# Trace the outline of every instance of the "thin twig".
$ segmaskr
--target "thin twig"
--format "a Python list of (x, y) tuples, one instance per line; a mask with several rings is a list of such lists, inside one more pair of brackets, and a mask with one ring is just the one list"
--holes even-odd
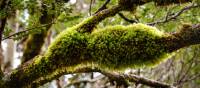
[(8, 39), (13, 39), (11, 37), (18, 35), (22, 33), (23, 33), (33, 30), (37, 28), (40, 28), (48, 26), (55, 23), (56, 22), (50, 22), (52, 23), (45, 24), (40, 26), (28, 28), (26, 28), (26, 30), (21, 31), (10, 35), (4, 38), (2, 38), (2, 41)]
[(91, 12), (93, 0), (90, 1), (89, 13), (90, 17), (92, 14), (92, 12)]
[(119, 16), (126, 21), (130, 23), (138, 23), (138, 21), (136, 20), (129, 19), (125, 17), (122, 13), (118, 13)]
[(113, 78), (117, 80), (129, 80), (129, 82), (133, 82), (146, 85), (149, 86), (159, 88), (175, 88), (175, 87), (169, 84), (168, 84), (161, 82), (145, 78), (146, 77), (141, 77), (136, 75), (130, 74), (122, 74), (114, 73), (102, 72), (100, 72), (106, 76)]
[(107, 6), (106, 8), (107, 4), (111, 1), (110, 0), (106, 0), (106, 1), (95, 13), (95, 14), (107, 8)]
[(148, 25), (154, 25), (162, 23), (165, 23), (177, 18), (179, 16), (183, 13), (193, 8), (196, 8), (200, 6), (200, 5), (190, 4), (192, 5), (187, 6), (183, 8), (179, 11), (175, 13), (169, 14), (167, 14), (163, 20), (159, 20), (155, 22), (149, 23), (146, 24)]
[(99, 80), (103, 79), (105, 76), (101, 76), (101, 77), (93, 79), (84, 80), (80, 80), (69, 83), (63, 88), (66, 88), (67, 86), (67, 88), (73, 85), (84, 83), (94, 83), (98, 81)]

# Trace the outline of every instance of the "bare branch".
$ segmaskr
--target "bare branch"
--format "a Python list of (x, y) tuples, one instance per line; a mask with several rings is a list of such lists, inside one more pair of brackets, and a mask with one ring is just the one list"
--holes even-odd
[(91, 10), (92, 8), (93, 0), (90, 1), (89, 12), (90, 17), (92, 14)]
[(136, 20), (129, 19), (125, 17), (122, 13), (118, 13), (119, 16), (126, 21), (130, 23), (138, 23), (138, 21)]
[(123, 6), (117, 5), (115, 6), (114, 6), (111, 8), (103, 10), (93, 15), (88, 19), (87, 18), (87, 22), (83, 24), (81, 24), (80, 29), (77, 31), (82, 32), (89, 32), (90, 33), (98, 23), (107, 18), (113, 16), (119, 12), (125, 9)]
[[(175, 88), (172, 85), (165, 83), (149, 79), (145, 78), (146, 77), (142, 77), (135, 75), (129, 74), (125, 74), (113, 73), (102, 71), (97, 68), (94, 68), (92, 69), (88, 67), (85, 67), (77, 69), (75, 72), (72, 73), (78, 73), (93, 72), (99, 72), (106, 76), (115, 80), (122, 80), (126, 81), (127, 80), (131, 82), (136, 82), (134, 83), (143, 84), (151, 87), (166, 88)], [(31, 84), (33, 88), (34, 87), (38, 87), (35, 85), (41, 85), (41, 83), (47, 83), (45, 82), (50, 81), (60, 76), (66, 74), (64, 75), (69, 74), (71, 74), (71, 72), (61, 72), (62, 74), (52, 76), (53, 78), (53, 79), (51, 78), (42, 78), (42, 81), (41, 79)], [(95, 82), (95, 80), (85, 80), (81, 81), (79, 82), (78, 80), (78, 83), (83, 82)], [(75, 83), (77, 83), (76, 81)], [(33, 86), (34, 85), (36, 86)]]
[(45, 27), (50, 25), (55, 24), (54, 20), (53, 22), (46, 24), (44, 24), (40, 26), (28, 28), (25, 28), (27, 29), (16, 33), (14, 33), (4, 38), (2, 38), (2, 41), (8, 39), (12, 39), (12, 37), (16, 36), (22, 33), (26, 33), (30, 31), (35, 30), (35, 29)]
[(67, 86), (67, 88), (73, 85), (84, 83), (84, 84), (87, 83), (94, 83), (98, 81), (99, 80), (103, 79), (105, 76), (101, 75), (104, 77), (95, 78), (95, 79), (81, 80), (76, 81), (69, 83), (64, 87), (66, 88)]
[(155, 22), (149, 23), (146, 24), (149, 25), (154, 25), (162, 23), (165, 23), (173, 20), (180, 16), (181, 14), (193, 8), (196, 8), (200, 6), (200, 5), (190, 4), (192, 5), (187, 6), (183, 8), (179, 11), (175, 13), (170, 13), (172, 14), (167, 13), (167, 14), (164, 18), (163, 20), (159, 20)]
[(107, 8), (107, 6), (106, 8), (107, 4), (111, 1), (110, 0), (106, 0), (106, 1), (95, 13), (95, 14)]
[(154, 87), (158, 88), (156, 87), (161, 88), (176, 88), (171, 85), (157, 81), (145, 78), (146, 77), (141, 77), (136, 75), (130, 74), (122, 74), (114, 73), (102, 72), (100, 72), (106, 76), (113, 78), (117, 80), (129, 80), (130, 82), (134, 82), (139, 84), (143, 84), (149, 86)]

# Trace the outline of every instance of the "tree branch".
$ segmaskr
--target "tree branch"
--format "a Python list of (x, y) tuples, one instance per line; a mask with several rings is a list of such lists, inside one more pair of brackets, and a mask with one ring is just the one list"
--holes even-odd
[(104, 74), (104, 75), (114, 79), (117, 80), (128, 80), (130, 82), (134, 82), (139, 84), (143, 84), (151, 87), (160, 88), (176, 88), (171, 85), (157, 81), (145, 78), (146, 77), (141, 77), (136, 75), (130, 74), (132, 75), (128, 74), (124, 74), (112, 73), (105, 72), (101, 73)]
[(0, 19), (0, 81), (3, 76), (3, 72), (1, 68), (1, 64), (4, 62), (2, 62), (3, 60), (3, 54), (2, 50), (3, 52), (2, 48), (1, 43), (3, 33), (6, 23), (6, 18), (2, 18), (4, 19)]
[[(128, 80), (129, 82), (133, 82), (146, 85), (148, 86), (162, 88), (174, 88), (173, 86), (168, 84), (153, 80), (145, 78), (146, 77), (141, 77), (136, 75), (124, 74), (112, 73), (99, 70), (97, 69), (99, 68), (94, 68), (92, 69), (88, 67), (85, 67), (77, 69), (75, 72), (71, 72), (74, 73), (80, 73), (95, 72), (99, 72), (108, 77), (114, 80), (122, 80), (120, 81), (124, 80), (124, 81)], [(50, 81), (63, 75), (70, 74), (72, 73), (70, 72), (60, 72), (62, 73), (58, 75), (58, 74), (53, 76), (49, 76), (53, 78), (43, 78), (33, 82), (31, 85), (33, 85), (30, 87), (38, 87), (39, 85), (43, 85), (45, 83), (50, 82)]]
[[(45, 84), (46, 83), (51, 81), (62, 76), (63, 75), (69, 74), (84, 73), (96, 72), (100, 72), (101, 71), (97, 68), (92, 68), (83, 66), (79, 68), (77, 68), (77, 69), (73, 71), (69, 71), (69, 69), (67, 68), (60, 68), (60, 70), (58, 70), (58, 71), (46, 76), (47, 77), (43, 77), (39, 78), (31, 83), (30, 86), (32, 88), (38, 87)], [(58, 73), (60, 74), (57, 74)]]
[(118, 13), (119, 16), (126, 21), (130, 23), (138, 23), (138, 21), (136, 20), (129, 19), (125, 17), (122, 13)]
[(40, 26), (35, 27), (25, 28), (27, 30), (20, 31), (16, 33), (14, 33), (6, 37), (2, 38), (2, 41), (8, 39), (14, 39), (12, 38), (20, 34), (27, 33), (30, 31), (37, 29), (38, 29), (49, 26), (56, 23), (55, 22), (54, 20), (53, 22), (49, 22), (51, 23), (44, 24)]
[(93, 1), (94, 0), (90, 0), (89, 13), (90, 17), (92, 15), (92, 11), (91, 13)]
[(106, 0), (106, 1), (95, 13), (95, 14), (107, 8), (107, 6), (106, 8), (107, 4), (111, 1), (110, 0)]
[[(131, 48), (145, 49), (149, 47), (162, 45), (164, 46), (154, 49), (157, 55), (159, 50), (163, 50), (164, 53), (170, 53), (178, 49), (188, 46), (200, 43), (200, 24), (195, 25), (183, 28), (182, 31), (178, 32), (174, 34), (166, 34), (167, 36), (153, 40), (150, 45), (146, 45), (145, 46), (146, 42), (139, 44), (140, 46), (134, 45), (134, 42), (136, 42), (135, 37), (132, 38), (130, 31), (129, 26), (126, 30), (120, 31), (107, 31), (100, 33), (96, 36), (92, 34), (84, 32), (92, 32), (93, 28), (100, 22), (106, 18), (113, 16), (119, 12), (128, 8), (118, 5), (108, 9), (102, 10), (93, 16), (87, 19), (78, 25), (72, 28), (61, 33), (50, 46), (47, 51), (43, 56), (38, 56), (22, 65), (22, 66), (16, 69), (9, 75), (4, 77), (4, 83), (2, 87), (12, 88), (17, 86), (18, 87), (24, 87), (31, 86), (32, 83), (37, 82), (46, 78), (45, 80), (52, 80), (50, 79), (64, 74), (62, 73), (73, 73), (77, 72), (77, 69), (85, 65), (94, 68), (93, 64), (97, 64), (97, 66), (105, 63), (99, 60), (106, 61), (112, 60), (116, 59), (116, 55), (111, 55), (111, 57), (107, 60), (107, 58), (95, 56), (94, 54), (99, 54), (98, 51), (93, 50), (96, 48), (104, 54), (99, 53), (102, 56), (109, 53), (109, 49), (113, 50), (119, 48), (123, 50), (125, 49), (126, 52), (119, 50), (119, 52), (115, 50), (112, 52), (122, 55), (127, 55), (122, 61), (121, 57), (120, 60), (116, 63), (118, 67), (113, 67), (116, 68), (123, 66), (127, 66), (127, 63), (132, 66), (136, 65), (134, 60), (131, 62), (125, 60), (130, 60), (130, 57), (133, 57), (132, 51), (136, 51)], [(143, 62), (139, 65), (143, 65), (147, 63), (157, 63), (154, 57), (155, 55), (151, 55), (151, 57), (147, 57), (148, 60), (145, 59), (146, 63)], [(107, 38), (112, 38), (107, 35), (113, 35), (116, 40), (112, 46), (108, 46), (106, 45), (108, 41)], [(128, 38), (129, 36), (128, 41), (122, 42), (116, 39)], [(135, 52), (139, 55), (138, 53), (146, 54), (147, 51), (143, 52)], [(144, 40), (148, 42), (152, 40), (146, 39), (146, 35)], [(151, 80), (145, 81), (147, 82), (142, 82), (151, 85), (147, 83), (151, 82)], [(146, 79), (139, 78), (139, 82)], [(98, 46), (97, 40), (101, 40)], [(90, 39), (94, 39), (94, 46), (93, 41), (89, 41)], [(84, 72), (89, 70), (80, 70)], [(125, 26), (119, 28), (127, 28)], [(146, 32), (142, 32), (142, 36), (143, 34)], [(121, 33), (125, 33), (122, 36)], [(109, 40), (110, 43), (113, 40)], [(100, 46), (101, 43), (104, 46)], [(126, 51), (126, 50), (130, 49), (130, 51)], [(124, 76), (128, 78), (130, 76)], [(153, 83), (159, 83), (154, 81)], [(115, 45), (115, 43), (118, 44), (120, 45)], [(124, 37), (124, 35), (128, 35)], [(133, 78), (136, 79), (137, 77)], [(92, 66), (89, 65), (92, 64)]]
[(159, 20), (155, 22), (149, 23), (146, 24), (149, 25), (154, 25), (162, 23), (165, 23), (173, 20), (180, 16), (181, 14), (193, 8), (195, 8), (200, 7), (200, 5), (196, 4), (198, 5), (192, 4), (190, 5), (189, 5), (183, 8), (179, 11), (175, 13), (167, 14), (163, 20)]
[(119, 12), (125, 9), (123, 8), (125, 7), (118, 5), (114, 6), (112, 8), (103, 10), (99, 12), (88, 18), (86, 23), (81, 23), (83, 24), (79, 25), (80, 29), (77, 31), (82, 32), (90, 32), (94, 29), (97, 24), (106, 18), (109, 17), (113, 16)]
[[(33, 82), (39, 82), (36, 80), (40, 79), (40, 80), (45, 78), (43, 76), (47, 77), (47, 80), (51, 80), (51, 78), (58, 77), (59, 75), (63, 75), (65, 73), (76, 73), (78, 68), (80, 68), (80, 67), (75, 65), (79, 65), (82, 63), (84, 64), (84, 62), (90, 63), (90, 59), (87, 59), (87, 57), (83, 57), (86, 59), (81, 59), (78, 54), (78, 53), (81, 54), (82, 50), (86, 50), (83, 46), (78, 44), (77, 46), (82, 47), (77, 49), (74, 46), (73, 51), (71, 51), (70, 48), (71, 46), (67, 48), (65, 47), (58, 47), (61, 45), (57, 44), (55, 45), (55, 49), (61, 51), (61, 53), (55, 53), (58, 51), (56, 51), (52, 48), (51, 47), (49, 52), (47, 52), (44, 56), (34, 57), (36, 58), (32, 61), (30, 61), (25, 64), (17, 69), (9, 75), (9, 79), (11, 80), (6, 80), (6, 84), (5, 85), (9, 87), (18, 86), (27, 86), (31, 84)], [(167, 45), (166, 47), (169, 52), (172, 52), (178, 49), (191, 45), (200, 43), (200, 35), (199, 37), (200, 31), (200, 24), (199, 24), (188, 27), (186, 28), (188, 29), (183, 29), (183, 31), (179, 32), (176, 33), (168, 37), (171, 37), (169, 38), (159, 40), (158, 44), (161, 43), (163, 43)], [(67, 52), (74, 53), (79, 57), (72, 56), (66, 57), (67, 56), (61, 57), (66, 54), (63, 52)], [(78, 73), (79, 72), (80, 72), (89, 71), (87, 70), (79, 69)], [(64, 48), (64, 50), (70, 50), (70, 51), (62, 51), (60, 48)], [(75, 50), (80, 50), (78, 51), (74, 51)], [(67, 46), (66, 44), (63, 46)], [(91, 71), (91, 69), (88, 70)], [(44, 83), (46, 82), (45, 80)]]

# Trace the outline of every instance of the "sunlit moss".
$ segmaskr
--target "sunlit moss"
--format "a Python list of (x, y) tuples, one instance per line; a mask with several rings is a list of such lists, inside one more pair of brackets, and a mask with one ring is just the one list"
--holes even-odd
[(121, 69), (122, 70), (128, 68), (139, 68), (145, 66), (153, 66), (159, 63), (165, 59), (169, 56), (168, 52), (165, 48), (165, 43), (160, 43), (159, 40), (165, 37), (168, 37), (165, 34), (153, 27), (148, 26), (143, 24), (132, 24), (134, 25), (124, 26), (119, 26), (121, 25), (116, 26), (108, 27), (99, 31), (96, 31), (91, 34), (90, 37), (88, 48), (90, 49), (90, 53), (93, 60), (93, 63), (97, 64), (100, 68), (112, 70), (117, 70)]
[(118, 70), (122, 70), (128, 68), (137, 68), (147, 66), (153, 66), (159, 63), (169, 56), (167, 49), (166, 51), (165, 43), (159, 42), (159, 40), (168, 36), (154, 27), (149, 26), (142, 24), (132, 24), (134, 25), (124, 26), (119, 26), (121, 25), (106, 27), (105, 29), (101, 29), (97, 31), (94, 31), (90, 34), (85, 33), (81, 33), (76, 30), (80, 27), (78, 25), (70, 29), (68, 29), (59, 35), (58, 36), (50, 47), (48, 51), (45, 56), (47, 56), (47, 59), (52, 59), (54, 61), (58, 61), (53, 63), (62, 64), (63, 66), (67, 66), (80, 64), (85, 62), (90, 63), (95, 65), (92, 66), (98, 67), (104, 69)]
[[(121, 25), (107, 27), (103, 29), (100, 29), (91, 33), (86, 33), (78, 32), (81, 24), (66, 30), (61, 33), (49, 47), (46, 53), (42, 56), (35, 57), (33, 63), (30, 65), (24, 67), (23, 70), (12, 73), (11, 79), (15, 78), (15, 77), (20, 79), (16, 80), (12, 80), (16, 85), (11, 83), (5, 85), (14, 86), (18, 86), (27, 84), (34, 80), (39, 80), (43, 77), (48, 76), (53, 76), (59, 74), (62, 72), (70, 72), (72, 73), (83, 66), (87, 66), (91, 68), (97, 68), (103, 70), (118, 71), (122, 71), (128, 68), (136, 68), (149, 67), (154, 66), (167, 59), (171, 55), (167, 49), (165, 42), (159, 41), (166, 38), (170, 36), (167, 35), (153, 27), (142, 24), (135, 24), (127, 26), (119, 26)], [(17, 83), (21, 81), (28, 83)], [(24, 76), (19, 77), (21, 73)]]
[[(121, 25), (107, 27), (103, 29), (100, 29), (91, 33), (83, 33), (78, 31), (81, 24), (77, 25), (64, 31), (60, 34), (58, 36), (55, 40), (49, 47), (46, 53), (42, 56), (35, 57), (33, 64), (28, 66), (29, 67), (24, 68), (23, 72), (17, 73), (13, 73), (14, 78), (22, 73), (24, 74), (23, 77), (28, 78), (27, 80), (33, 80), (39, 77), (47, 75), (56, 75), (62, 72), (72, 72), (80, 67), (80, 68), (84, 66), (88, 66), (92, 68), (98, 68), (102, 70), (122, 71), (128, 68), (140, 68), (146, 66), (153, 66), (161, 62), (170, 56), (168, 53), (168, 49), (167, 51), (165, 46), (166, 46), (164, 42), (158, 41), (168, 36), (162, 32), (153, 27), (142, 24), (135, 24), (127, 26), (119, 26)], [(26, 79), (21, 78), (25, 81)]]

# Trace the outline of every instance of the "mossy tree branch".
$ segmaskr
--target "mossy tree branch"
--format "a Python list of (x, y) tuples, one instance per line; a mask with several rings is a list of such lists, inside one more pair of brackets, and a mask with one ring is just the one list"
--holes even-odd
[[(74, 47), (72, 52), (68, 46), (67, 53), (69, 49), (71, 51), (71, 55), (65, 54), (63, 52), (60, 48), (64, 48), (65, 47), (61, 47), (51, 46), (56, 48), (57, 49), (63, 53), (60, 53), (60, 55), (57, 51), (52, 48), (50, 48), (50, 52), (49, 52), (43, 56), (35, 57), (36, 58), (32, 61), (28, 62), (21, 67), (15, 70), (9, 77), (10, 80), (6, 80), (5, 84), (6, 86), (10, 86), (11, 88), (14, 86), (30, 86), (31, 83), (37, 83), (37, 80), (43, 79), (46, 77), (49, 79), (56, 77), (59, 75), (67, 72), (72, 73), (77, 72), (77, 70), (80, 66), (79, 65), (84, 66), (85, 63), (86, 67), (90, 62), (91, 60), (94, 64), (96, 62), (94, 61), (93, 61), (86, 56), (90, 56), (90, 54), (84, 53), (87, 55), (82, 56), (77, 53), (84, 52), (81, 50), (85, 47), (78, 44), (77, 46), (81, 46), (82, 48), (78, 47), (80, 48), (77, 49), (81, 51), (79, 52), (76, 51), (76, 44)], [(200, 42), (200, 36), (198, 36), (200, 33), (200, 24), (196, 25), (194, 25), (190, 27), (187, 27), (181, 31), (171, 35), (169, 35), (158, 40), (156, 40), (158, 44), (164, 44), (166, 45), (162, 47), (165, 48), (167, 52), (172, 52), (176, 50), (190, 45), (199, 44)], [(75, 58), (74, 54), (78, 55)], [(101, 64), (100, 67), (100, 68), (104, 68), (106, 67), (101, 67)], [(66, 55), (69, 57), (64, 56), (62, 55)], [(129, 43), (128, 45), (130, 47), (131, 47)], [(124, 66), (122, 65), (118, 64), (120, 65), (118, 66)], [(74, 58), (75, 59), (70, 59), (70, 58)], [(57, 42), (56, 45), (58, 46)], [(62, 38), (63, 39), (65, 40), (66, 39)], [(107, 52), (106, 52), (104, 53), (109, 53)], [(94, 58), (93, 58), (94, 60), (96, 59)], [(98, 68), (99, 66), (99, 65), (97, 66)], [(81, 71), (79, 72), (84, 72), (82, 71)], [(54, 53), (56, 54), (51, 54)]]
[(183, 26), (182, 31), (178, 32), (174, 34), (163, 33), (159, 31), (152, 27), (145, 25), (141, 24), (137, 24), (128, 26), (119, 26), (109, 27), (101, 31), (96, 32), (91, 30), (101, 21), (106, 18), (114, 15), (120, 11), (127, 9), (122, 5), (117, 5), (112, 8), (104, 10), (87, 19), (78, 25), (66, 30), (60, 34), (50, 46), (47, 51), (43, 56), (37, 56), (32, 60), (27, 62), (7, 76), (4, 81), (2, 87), (12, 88), (17, 86), (21, 88), (31, 86), (32, 83), (37, 83), (45, 78), (47, 80), (56, 77), (61, 74), (69, 72), (69, 73), (73, 73), (77, 72), (78, 68), (83, 66), (95, 68), (96, 67), (101, 70), (122, 70), (130, 67), (134, 68), (154, 65), (159, 63), (165, 59), (167, 54), (177, 50), (184, 47), (200, 43), (200, 28), (200, 24), (195, 25), (191, 26)]
[(199, 37), (200, 33), (200, 23), (198, 24), (191, 25), (185, 24), (183, 25), (181, 29), (182, 30), (178, 32), (173, 34), (173, 38), (172, 36), (173, 41), (176, 41), (177, 43), (178, 44), (173, 43), (175, 44), (169, 44), (169, 48), (171, 48), (171, 51), (177, 50), (181, 48), (186, 47), (191, 45), (200, 44), (200, 35)]
[[(41, 56), (43, 57), (39, 57), (41, 61), (42, 59), (44, 63), (42, 66), (42, 64), (38, 65), (40, 64), (35, 64), (35, 59), (37, 62), (38, 58), (37, 56), (34, 60), (33, 62), (33, 60), (29, 61), (17, 69), (13, 72), (14, 74), (10, 76), (9, 81), (5, 82), (5, 85), (9, 87), (10, 86), (12, 88), (13, 86), (17, 86), (21, 87), (23, 86), (27, 86), (31, 83), (37, 79), (38, 79), (44, 75), (48, 75), (48, 73), (52, 74), (52, 73), (57, 70), (55, 69), (62, 67), (62, 66), (49, 67), (50, 63), (48, 66), (49, 61), (47, 64), (46, 62), (47, 58), (45, 61), (44, 57), (45, 59), (46, 57)], [(83, 29), (90, 30), (91, 30), (90, 27), (88, 29), (88, 26), (91, 26), (93, 27), (98, 23), (107, 17), (113, 16), (114, 15), (118, 12), (124, 9), (122, 8), (124, 7), (118, 6), (114, 6), (113, 8), (104, 10), (87, 19), (87, 21), (81, 23), (77, 26), (79, 27), (78, 30), (82, 31)], [(42, 69), (44, 65), (44, 67), (43, 71), (44, 70), (46, 69), (46, 71), (42, 72), (38, 70), (42, 70), (41, 69), (36, 67), (41, 67)], [(58, 62), (57, 65), (58, 63), (59, 65), (59, 61), (56, 61), (53, 60), (49, 62)], [(69, 63), (68, 66), (72, 65)], [(48, 67), (50, 69), (47, 71)], [(47, 72), (49, 71), (51, 71), (52, 72)], [(30, 71), (31, 73), (31, 74), (29, 73)], [(75, 56), (74, 58), (76, 58)], [(70, 62), (72, 61), (68, 61)], [(60, 70), (62, 70), (61, 68)], [(32, 68), (33, 67), (35, 68)], [(24, 75), (21, 75), (22, 74)]]

